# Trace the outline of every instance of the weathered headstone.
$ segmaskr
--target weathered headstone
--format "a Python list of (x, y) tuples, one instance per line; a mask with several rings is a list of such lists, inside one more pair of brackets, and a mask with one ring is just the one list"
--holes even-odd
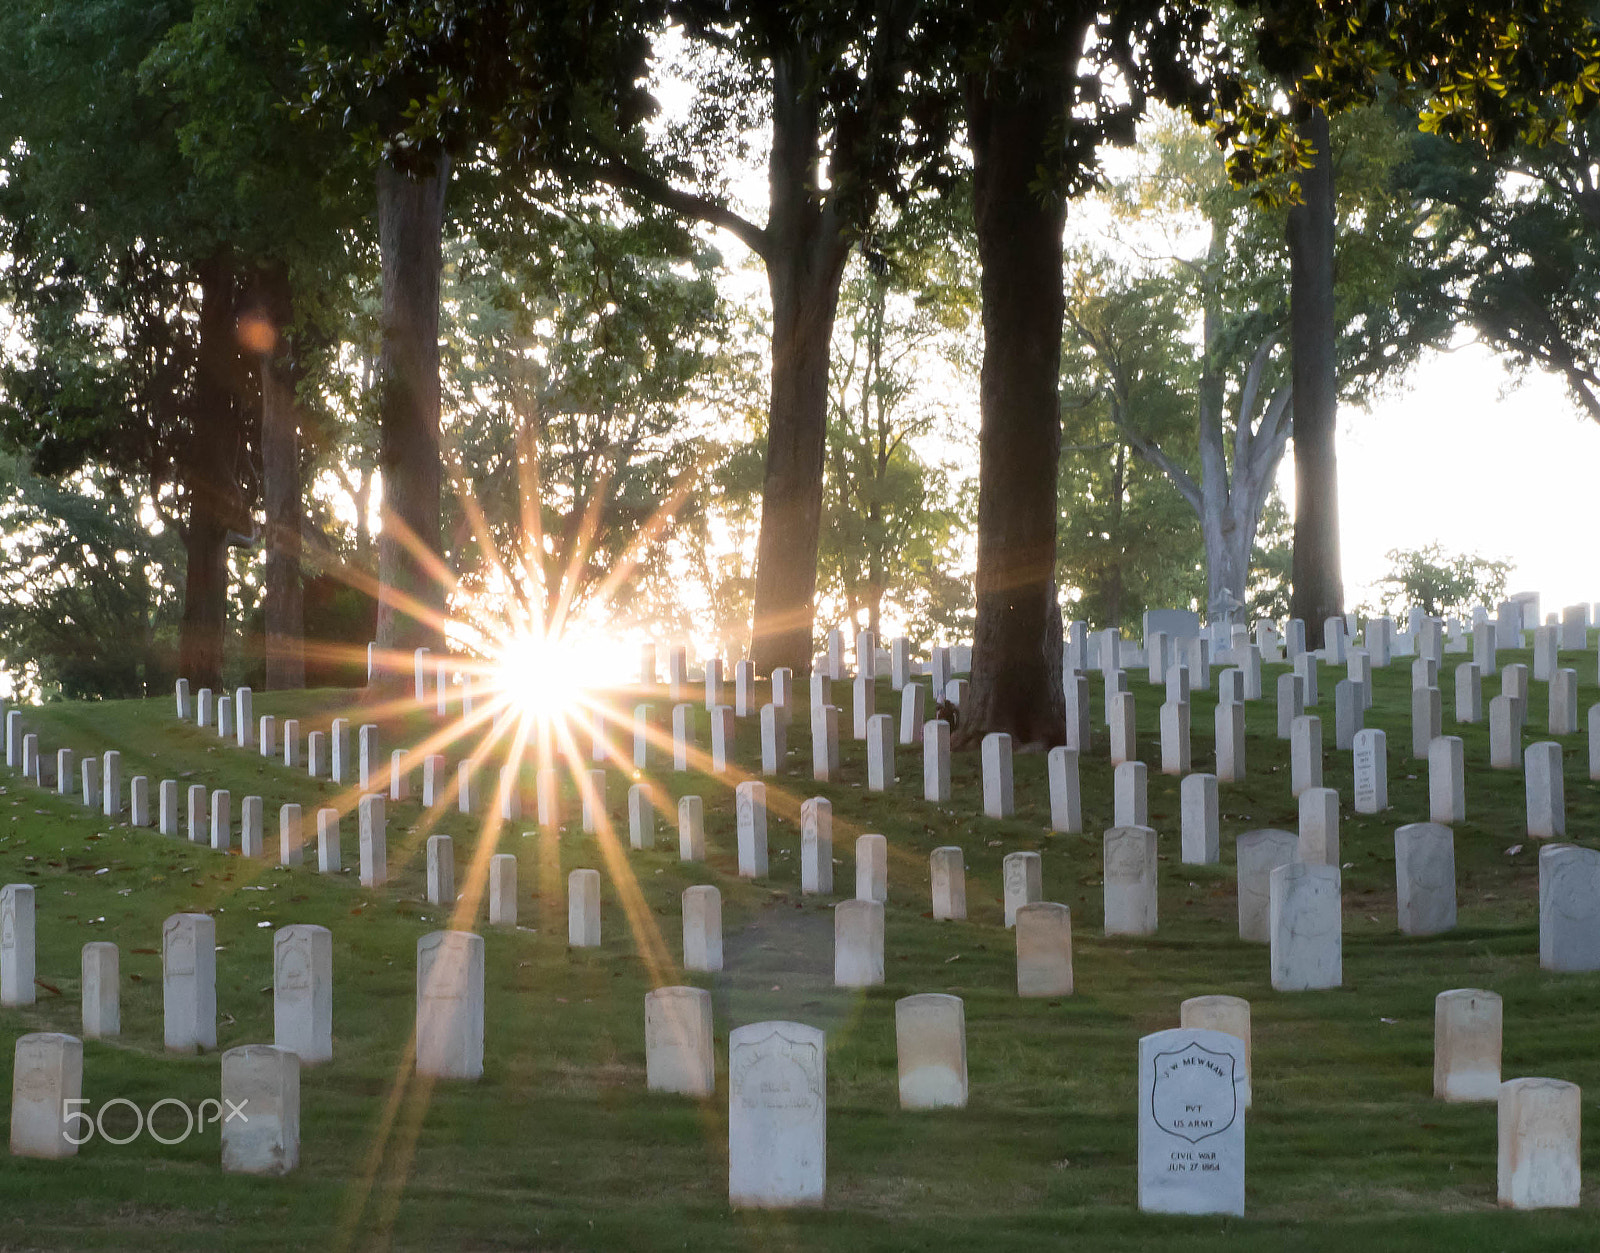
[(690, 754), (695, 745), (694, 732), (694, 706), (687, 703), (679, 703), (673, 707), (672, 714), (673, 746), (673, 770), (682, 772), (689, 769)]
[(1082, 813), (1078, 753), (1070, 748), (1058, 746), (1049, 751), (1047, 758), (1047, 770), (1051, 817), (1051, 831), (1076, 834), (1082, 832)]
[(1489, 701), (1490, 767), (1497, 769), (1515, 769), (1522, 763), (1521, 730), (1513, 699), (1502, 693)]
[(1251, 1064), (1251, 1009), (1249, 1001), (1241, 997), (1217, 994), (1186, 998), (1180, 1005), (1180, 1027), (1220, 1031), (1241, 1041), (1243, 1045), (1242, 1076), (1239, 1086), (1242, 1107), (1249, 1108), (1252, 1103)]
[(1298, 854), (1300, 861), (1340, 867), (1339, 796), (1337, 790), (1325, 787), (1309, 789), (1299, 797), (1298, 813), (1299, 835)]
[(867, 736), (867, 788), (873, 792), (884, 792), (891, 789), (895, 780), (894, 745), (895, 734), (892, 714), (875, 714), (868, 719)]
[(1113, 826), (1148, 826), (1148, 768), (1144, 762), (1133, 760), (1117, 765), (1114, 771)]
[(1274, 870), (1297, 859), (1299, 854), (1299, 842), (1297, 834), (1275, 829), (1262, 829), (1243, 833), (1236, 840), (1237, 904), (1239, 935), (1242, 940), (1263, 943), (1270, 942), (1270, 874)]
[(333, 982), (332, 933), (327, 928), (307, 923), (277, 928), (273, 938), (274, 984), (274, 1045), (294, 1053), (308, 1066), (332, 1060), (332, 994)]
[(426, 894), (428, 903), (435, 906), (452, 907), (456, 902), (455, 872), (452, 836), (440, 833), (429, 836), (426, 845)]
[(600, 874), (597, 869), (574, 869), (568, 876), (568, 901), (569, 947), (599, 947), (601, 943)]
[[(709, 711), (723, 706), (723, 664), (721, 658), (708, 658), (704, 666), (704, 706)], [(730, 716), (732, 711), (730, 706)]]
[(1153, 935), (1157, 928), (1157, 836), (1154, 830), (1143, 824), (1117, 825), (1103, 834), (1103, 875), (1104, 929), (1106, 935)]
[(304, 848), (301, 805), (289, 803), (280, 807), (279, 828), (280, 865), (294, 866), (303, 864)]
[(770, 702), (760, 707), (760, 722), (762, 774), (769, 776), (779, 775), (786, 763), (788, 720), (786, 706)]
[(71, 1130), (82, 1116), (82, 1040), (64, 1033), (40, 1032), (19, 1035), (15, 1043), (9, 1148), (13, 1156), (52, 1159), (62, 1159), (76, 1155), (82, 1135), (71, 1135)]
[(937, 920), (964, 920), (966, 916), (965, 864), (963, 850), (955, 846), (944, 846), (933, 850), (930, 856), (930, 874), (933, 918)]
[(1539, 863), (1540, 966), (1545, 970), (1564, 972), (1600, 970), (1600, 851), (1573, 845), (1552, 845), (1541, 849)]
[(948, 803), (951, 798), (951, 756), (949, 723), (940, 718), (926, 722), (922, 733), (924, 800), (938, 804)]
[(801, 808), (801, 887), (804, 894), (831, 894), (833, 889), (832, 826), (831, 802), (825, 798), (815, 797), (803, 802)]
[(1181, 776), (1189, 771), (1191, 763), (1190, 707), (1187, 702), (1174, 703), (1170, 700), (1161, 706), (1160, 721), (1161, 768), (1163, 775)]
[(422, 935), (417, 944), (417, 984), (415, 1033), (417, 1074), (439, 1078), (476, 1080), (482, 1076), (484, 1056), (484, 938), (472, 932), (441, 930)]
[(1482, 672), (1476, 663), (1462, 663), (1455, 668), (1455, 681), (1456, 721), (1467, 725), (1483, 721), (1482, 693)]
[(244, 857), (261, 858), (265, 856), (264, 833), (264, 799), (259, 796), (245, 796), (241, 803), (241, 852)]
[(164, 836), (177, 836), (180, 831), (178, 782), (172, 779), (162, 780), (159, 786), (159, 815), (158, 832)]
[(1581, 1204), (1581, 1168), (1580, 1149), (1581, 1091), (1578, 1085), (1550, 1078), (1520, 1078), (1504, 1081), (1498, 1091), (1498, 1201), (1502, 1207), (1518, 1209), (1573, 1208)]
[(684, 890), (681, 896), (684, 968), (691, 971), (714, 972), (723, 970), (723, 945), (720, 891), (713, 885), (695, 885)]
[(210, 844), (213, 850), (227, 853), (231, 848), (231, 795), (228, 790), (219, 789), (211, 792), (210, 805)]
[(690, 986), (669, 986), (655, 989), (645, 995), (646, 1089), (698, 1097), (711, 1096), (715, 1086), (712, 1001), (710, 991)]
[(1300, 676), (1290, 673), (1278, 676), (1276, 688), (1277, 739), (1291, 740), (1293, 722), (1304, 713), (1303, 692), (1303, 681)]
[(835, 908), (835, 963), (834, 984), (839, 987), (864, 987), (881, 985), (884, 980), (884, 905), (876, 901), (855, 899), (840, 902)]
[(359, 799), (358, 808), (359, 881), (362, 886), (375, 888), (387, 883), (387, 832), (385, 799), (379, 794), (366, 794)]
[(1342, 680), (1335, 685), (1335, 745), (1337, 751), (1349, 751), (1353, 749), (1355, 735), (1364, 727), (1365, 689), (1363, 684)]
[(1552, 838), (1565, 835), (1566, 823), (1562, 750), (1558, 743), (1547, 741), (1529, 745), (1525, 755), (1525, 786), (1527, 829), (1529, 836), (1536, 838)]
[(839, 734), (839, 709), (834, 705), (812, 706), (812, 741), (813, 777), (816, 782), (838, 782), (840, 771)]
[(981, 743), (984, 813), (991, 818), (1009, 818), (1014, 812), (1011, 735), (1001, 732), (993, 732), (984, 736)]
[(22, 1006), (35, 1004), (36, 941), (35, 888), (30, 884), (9, 884), (0, 889), (0, 1006)]
[(170, 1051), (190, 1052), (216, 1048), (215, 925), (209, 914), (179, 913), (166, 918), (163, 930), (163, 1006), (165, 1047)]
[(518, 880), (516, 855), (508, 853), (491, 855), (489, 869), (489, 922), (491, 926), (504, 927), (516, 927), (518, 920)]
[(1091, 723), (1091, 708), (1087, 677), (1083, 674), (1067, 673), (1063, 679), (1063, 686), (1065, 706), (1065, 721), (1066, 747), (1082, 753), (1090, 751), (1092, 742)]
[(736, 1027), (729, 1035), (729, 1203), (734, 1208), (782, 1208), (823, 1204), (826, 1176), (826, 1056), (824, 1032), (793, 1022), (771, 1021)]
[(1241, 782), (1245, 777), (1245, 710), (1242, 703), (1218, 703), (1215, 713), (1215, 774), (1220, 781)]
[(1417, 760), (1427, 760), (1430, 743), (1442, 734), (1441, 695), (1437, 687), (1413, 688), (1412, 697), (1412, 757)]
[(1014, 925), (1016, 911), (1024, 905), (1042, 900), (1042, 865), (1040, 854), (1030, 851), (1019, 851), (1004, 855), (1002, 866), (1004, 921), (1008, 928)]
[(736, 785), (735, 800), (739, 875), (748, 878), (764, 878), (768, 872), (768, 842), (766, 788), (764, 784), (753, 780)]
[(608, 781), (605, 769), (590, 769), (583, 777), (586, 786), (581, 787), (581, 829), (586, 834), (598, 834), (607, 819), (608, 801)]
[(1270, 912), (1271, 980), (1275, 991), (1295, 991), (1337, 988), (1342, 982), (1341, 872), (1338, 866), (1316, 865), (1295, 861), (1275, 868), (1269, 875)]
[(964, 1003), (958, 996), (938, 993), (924, 993), (896, 1000), (895, 1013), (900, 1105), (906, 1109), (961, 1108), (967, 1104), (968, 1090)]
[(1430, 744), (1428, 752), (1428, 769), (1430, 808), (1430, 822), (1450, 826), (1466, 819), (1464, 742), (1458, 737), (1441, 735)]
[(1322, 728), (1320, 718), (1315, 715), (1301, 715), (1293, 724), (1291, 736), (1291, 798), (1297, 798), (1310, 788), (1322, 787)]
[(1577, 676), (1575, 669), (1560, 668), (1553, 673), (1549, 686), (1549, 699), (1547, 725), (1551, 735), (1565, 735), (1576, 734), (1578, 727), (1578, 709)]
[(295, 719), (286, 719), (283, 728), (283, 762), (286, 768), (299, 770), (301, 763), (299, 721)]
[(888, 851), (886, 838), (880, 834), (865, 834), (857, 838), (855, 845), (855, 899), (887, 902), (887, 871)]
[(1411, 935), (1432, 935), (1453, 929), (1456, 923), (1456, 886), (1454, 836), (1447, 826), (1431, 822), (1409, 824), (1399, 827), (1395, 834), (1395, 857), (1398, 923), (1401, 933)]
[(628, 795), (629, 841), (632, 848), (638, 850), (654, 848), (655, 836), (655, 806), (652, 787), (648, 782), (630, 785)]
[(120, 1035), (120, 956), (118, 947), (114, 942), (98, 941), (85, 944), (81, 951), (81, 1010), (82, 1034), (85, 1039), (113, 1038)]
[(1433, 1093), (1436, 1098), (1450, 1102), (1496, 1101), (1501, 1080), (1503, 1006), (1500, 994), (1479, 989), (1456, 989), (1438, 993), (1435, 1002)]
[(322, 808), (317, 811), (318, 871), (322, 874), (336, 874), (342, 871), (342, 854), (339, 810), (332, 808)]
[(1108, 723), (1112, 766), (1119, 766), (1137, 758), (1137, 743), (1135, 697), (1131, 692), (1117, 692), (1111, 697), (1108, 714)]
[(102, 756), (102, 786), (101, 795), (103, 816), (113, 818), (119, 817), (122, 809), (121, 784), (121, 754), (116, 750), (106, 750)]
[(1015, 933), (1018, 996), (1031, 998), (1049, 998), (1071, 995), (1074, 990), (1070, 909), (1064, 904), (1036, 901), (1019, 907), (1016, 914)]

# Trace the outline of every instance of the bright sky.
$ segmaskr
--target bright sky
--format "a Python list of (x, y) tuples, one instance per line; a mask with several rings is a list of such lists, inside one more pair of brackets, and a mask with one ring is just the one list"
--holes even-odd
[[(1409, 377), (1404, 391), (1376, 402), (1370, 413), (1347, 409), (1341, 413), (1339, 440), (1341, 539), (1347, 605), (1360, 602), (1388, 569), (1387, 551), (1439, 542), (1446, 550), (1514, 561), (1509, 591), (1538, 591), (1544, 614), (1573, 603), (1600, 600), (1600, 560), (1596, 559), (1596, 484), (1600, 477), (1600, 425), (1582, 416), (1556, 377), (1532, 373), (1516, 388), (1496, 356), (1482, 346), (1472, 345), (1427, 357)], [(1285, 501), (1293, 501), (1292, 451), (1279, 473)]]

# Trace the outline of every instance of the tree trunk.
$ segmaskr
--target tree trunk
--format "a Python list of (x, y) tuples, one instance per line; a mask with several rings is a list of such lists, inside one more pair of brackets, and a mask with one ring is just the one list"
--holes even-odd
[(199, 317), (199, 348), (192, 420), (184, 462), (189, 515), (183, 538), (186, 551), (185, 599), (181, 626), (179, 672), (197, 686), (221, 686), (226, 621), (228, 536), (231, 524), (239, 520), (240, 500), (236, 459), (242, 434), (233, 383), (237, 356), (234, 320), (236, 298), (235, 277), (224, 259), (212, 259), (199, 268), (201, 299)]
[(974, 73), (966, 82), (968, 129), (974, 160), (974, 202), (980, 259), (984, 350), (980, 382), (980, 447), (975, 639), (970, 687), (960, 723), (960, 743), (971, 744), (988, 732), (1008, 732), (1018, 744), (1059, 744), (1064, 739), (1064, 706), (1061, 685), (1061, 617), (1055, 589), (1058, 461), (1061, 435), (1058, 391), (1064, 308), (1063, 267), (1064, 200), (1043, 201), (1034, 181), (1064, 118), (1063, 84), (1056, 74), (1021, 91), (990, 95), (986, 79)]
[(1296, 509), (1292, 572), (1291, 613), (1304, 620), (1308, 647), (1321, 647), (1324, 619), (1343, 613), (1336, 466), (1336, 407), (1337, 395), (1334, 290), (1334, 189), (1328, 122), (1322, 110), (1312, 110), (1303, 124), (1305, 135), (1317, 149), (1315, 161), (1301, 176), (1303, 202), (1290, 208), (1287, 235), (1291, 265), (1291, 337)]
[(784, 666), (804, 675), (811, 667), (827, 422), (829, 352), (840, 287), (850, 242), (838, 217), (818, 195), (819, 103), (805, 72), (805, 55), (797, 50), (773, 56), (773, 143), (769, 166), (770, 203), (766, 265), (773, 308), (771, 397), (755, 584), (751, 657), (759, 674)]
[(305, 684), (304, 621), (301, 549), (303, 502), (298, 440), (298, 414), (296, 390), (301, 370), (281, 339), (275, 349), (261, 355), (262, 418), (262, 453), (266, 559), (264, 597), (265, 637), (265, 686), (268, 690), (304, 688)]
[[(445, 593), (437, 573), (440, 536), (440, 361), (438, 330), (443, 208), (450, 161), (440, 154), (431, 174), (416, 178), (385, 163), (378, 172), (378, 206), (382, 283), (382, 340), (379, 367), (379, 467), (382, 474), (382, 530), (379, 542), (379, 599), (376, 634), (379, 651), (395, 659), (419, 647), (440, 647)], [(402, 688), (410, 676), (410, 663), (396, 660), (379, 675), (383, 689)]]

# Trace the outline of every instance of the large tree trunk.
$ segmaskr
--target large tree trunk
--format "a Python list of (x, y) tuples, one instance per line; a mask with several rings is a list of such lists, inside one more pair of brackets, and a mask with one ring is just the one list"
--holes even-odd
[(296, 391), (300, 372), (291, 354), (281, 340), (274, 350), (261, 354), (263, 490), (266, 558), (264, 585), (265, 647), (265, 687), (270, 690), (305, 687), (304, 622), (301, 547), (303, 504), (299, 453)]
[(960, 722), (960, 742), (971, 743), (987, 732), (1007, 732), (1020, 744), (1058, 744), (1064, 739), (1064, 708), (1061, 684), (1061, 621), (1054, 580), (1057, 524), (1057, 475), (1061, 433), (1058, 389), (1064, 309), (1063, 262), (1064, 200), (1042, 201), (1035, 183), (1051, 142), (1059, 144), (1064, 111), (1061, 76), (1047, 76), (1045, 85), (1002, 95), (989, 95), (984, 77), (973, 74), (966, 83), (968, 127), (974, 158), (974, 200), (980, 261), (984, 349), (980, 385), (980, 449), (975, 638), (970, 689)]
[(231, 524), (239, 520), (240, 502), (237, 456), (242, 435), (234, 386), (237, 355), (234, 320), (237, 291), (233, 271), (224, 259), (213, 259), (200, 266), (199, 351), (191, 428), (184, 457), (185, 485), (190, 515), (183, 536), (186, 552), (185, 600), (181, 625), (179, 671), (196, 686), (221, 686), (226, 618), (228, 537)]
[(1313, 109), (1303, 124), (1304, 134), (1318, 150), (1312, 167), (1301, 174), (1303, 202), (1290, 209), (1287, 234), (1291, 265), (1291, 334), (1296, 510), (1292, 572), (1291, 613), (1305, 622), (1308, 648), (1321, 646), (1324, 619), (1343, 613), (1337, 487), (1336, 440), (1337, 394), (1334, 289), (1334, 194), (1331, 149), (1326, 114)]
[(756, 569), (751, 657), (759, 674), (784, 666), (801, 675), (810, 671), (826, 442), (829, 354), (840, 285), (850, 242), (837, 216), (818, 194), (818, 101), (804, 74), (804, 54), (798, 51), (773, 57), (773, 143), (769, 166), (770, 202), (766, 263), (773, 309), (771, 399)]
[[(416, 178), (385, 163), (378, 172), (378, 206), (382, 283), (382, 343), (379, 367), (379, 465), (382, 475), (382, 531), (379, 544), (380, 584), (376, 636), (380, 651), (392, 655), (441, 644), (445, 592), (433, 563), (439, 561), (441, 472), (439, 427), (440, 399), (438, 324), (444, 196), (448, 177), (449, 159), (441, 154), (429, 175)], [(410, 664), (397, 662), (377, 675), (384, 690), (402, 688), (410, 673)]]

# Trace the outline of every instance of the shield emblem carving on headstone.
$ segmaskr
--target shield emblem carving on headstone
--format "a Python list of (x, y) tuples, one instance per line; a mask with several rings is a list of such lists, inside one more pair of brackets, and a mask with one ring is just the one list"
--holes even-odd
[(1191, 1044), (1180, 1050), (1157, 1053), (1153, 1062), (1151, 1109), (1154, 1121), (1161, 1129), (1193, 1144), (1220, 1133), (1232, 1125), (1237, 1115), (1235, 1060), (1231, 1055), (1206, 1049), (1197, 1044)]

